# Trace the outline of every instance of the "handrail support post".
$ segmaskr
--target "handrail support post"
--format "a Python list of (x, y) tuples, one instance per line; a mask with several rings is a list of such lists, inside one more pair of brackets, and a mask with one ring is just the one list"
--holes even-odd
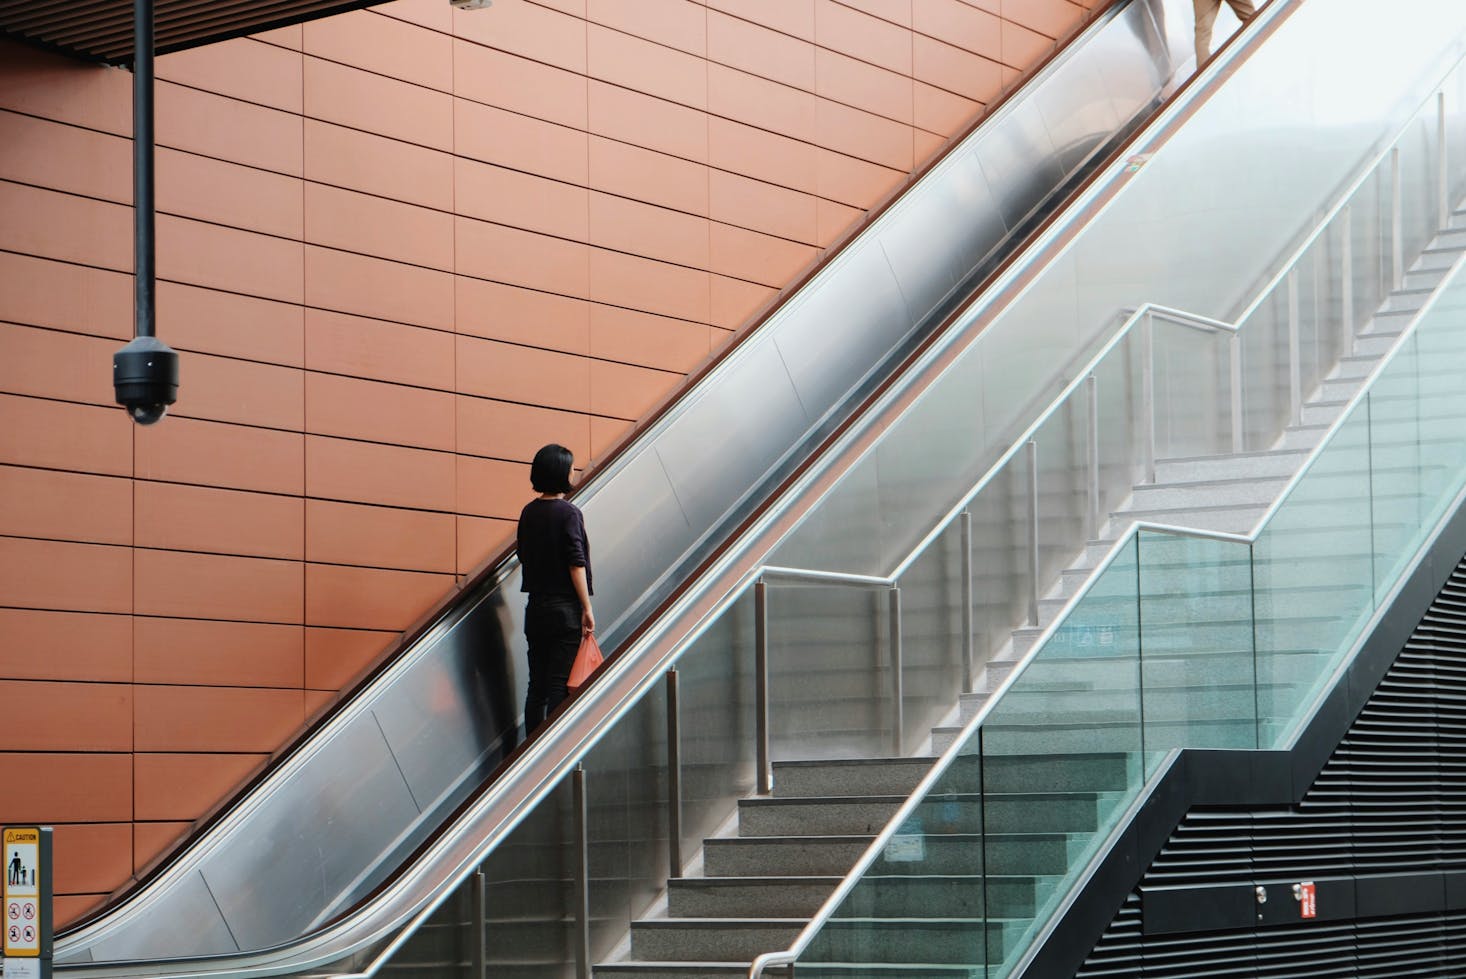
[(975, 630), (973, 601), (974, 595), (972, 543), (972, 517), (969, 510), (964, 509), (959, 516), (960, 560), (960, 589), (962, 638), (963, 692), (972, 692), (975, 684)]
[(1400, 149), (1397, 145), (1391, 151), (1391, 220), (1390, 224), (1391, 244), (1391, 265), (1392, 271), (1391, 290), (1397, 290), (1402, 286), (1404, 277), (1402, 193), (1402, 169)]
[(1097, 539), (1101, 523), (1100, 514), (1099, 403), (1096, 377), (1092, 372), (1086, 379), (1087, 406), (1088, 410), (1087, 451), (1088, 487), (1088, 539)]
[(1438, 230), (1445, 230), (1450, 224), (1451, 203), (1449, 199), (1449, 187), (1448, 156), (1446, 94), (1442, 89), (1437, 95), (1438, 156), (1437, 167)]
[(1302, 395), (1300, 324), (1300, 301), (1297, 266), (1287, 274), (1288, 332), (1289, 386), (1291, 423), (1296, 425), (1301, 423)]
[(665, 675), (667, 692), (667, 763), (668, 769), (667, 794), (669, 879), (681, 878), (683, 863), (681, 849), (683, 791), (680, 753), (681, 737), (679, 688), (679, 675), (677, 669), (669, 669)]
[(1143, 452), (1143, 481), (1153, 483), (1156, 478), (1156, 457), (1155, 374), (1154, 337), (1154, 316), (1148, 310), (1141, 326), (1141, 418), (1143, 426), (1142, 448)]
[(757, 794), (768, 795), (772, 792), (771, 750), (769, 706), (767, 582), (760, 578), (754, 585), (755, 644), (756, 784)]
[(889, 662), (891, 675), (892, 723), (892, 749), (894, 757), (905, 757), (904, 719), (904, 663), (901, 603), (901, 590), (899, 585), (892, 585), (888, 591)]
[(470, 878), (470, 894), (469, 923), (472, 930), (469, 946), (470, 964), (470, 974), (473, 979), (486, 979), (487, 971), (487, 945), (486, 924), (487, 910), (486, 877), (480, 865)]
[(1040, 529), (1039, 524), (1039, 498), (1037, 446), (1035, 441), (1029, 440), (1026, 445), (1027, 467), (1029, 490), (1028, 552), (1029, 560), (1029, 568), (1028, 623), (1031, 628), (1039, 626), (1038, 581), (1040, 567), (1039, 552)]
[(575, 828), (575, 879), (574, 883), (575, 915), (575, 946), (577, 979), (591, 979), (591, 928), (589, 894), (589, 819), (584, 766), (578, 763), (572, 774), (572, 782)]
[(1245, 450), (1243, 397), (1243, 380), (1241, 358), (1241, 335), (1239, 331), (1230, 335), (1228, 345), (1232, 453), (1241, 453)]
[(1342, 291), (1341, 297), (1342, 313), (1341, 321), (1342, 331), (1342, 341), (1341, 352), (1346, 355), (1352, 348), (1354, 336), (1354, 273), (1352, 214), (1352, 205), (1346, 205), (1341, 209), (1340, 216), (1342, 241), (1341, 246), (1341, 275)]

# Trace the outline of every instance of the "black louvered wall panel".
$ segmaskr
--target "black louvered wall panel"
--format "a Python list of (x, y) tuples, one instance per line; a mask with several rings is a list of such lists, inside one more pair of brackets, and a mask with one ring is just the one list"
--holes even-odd
[(1195, 807), (1186, 815), (1076, 975), (1087, 979), (1124, 976), (1151, 979), (1335, 979), (1411, 977), (1466, 978), (1466, 910), (1392, 915), (1386, 909), (1348, 920), (1318, 920), (1234, 930), (1145, 936), (1142, 889), (1178, 885), (1250, 885), (1261, 882), (1466, 871), (1466, 559), (1462, 560), (1300, 803), (1292, 806), (1250, 810), (1222, 807)]

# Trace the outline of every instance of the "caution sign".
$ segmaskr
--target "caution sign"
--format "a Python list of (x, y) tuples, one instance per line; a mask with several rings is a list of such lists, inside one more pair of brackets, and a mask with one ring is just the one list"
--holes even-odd
[(10, 957), (38, 957), (40, 953), (39, 917), (40, 875), (40, 832), (38, 828), (9, 828), (4, 831), (5, 885), (5, 956)]
[(44, 978), (50, 975), (51, 937), (51, 879), (50, 870), (51, 832), (48, 827), (4, 827), (0, 857), (4, 867), (0, 906), (0, 933), (3, 937), (5, 979), (11, 979), (15, 976)]
[(1317, 912), (1317, 903), (1316, 886), (1314, 882), (1310, 881), (1300, 883), (1298, 897), (1300, 905), (1301, 918), (1306, 919), (1316, 918)]

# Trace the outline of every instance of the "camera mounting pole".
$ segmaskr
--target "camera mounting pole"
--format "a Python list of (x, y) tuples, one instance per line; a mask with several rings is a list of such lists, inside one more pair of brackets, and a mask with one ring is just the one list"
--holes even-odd
[(133, 91), (134, 238), (135, 252), (135, 339), (114, 354), (114, 383), (117, 402), (127, 407), (134, 420), (140, 424), (152, 424), (161, 419), (176, 397), (178, 382), (178, 354), (156, 338), (156, 302), (154, 76), (154, 0), (133, 0), (134, 26)]
[(135, 258), (135, 335), (142, 337), (156, 336), (155, 163), (154, 62), (154, 21), (153, 0), (134, 0), (133, 127)]

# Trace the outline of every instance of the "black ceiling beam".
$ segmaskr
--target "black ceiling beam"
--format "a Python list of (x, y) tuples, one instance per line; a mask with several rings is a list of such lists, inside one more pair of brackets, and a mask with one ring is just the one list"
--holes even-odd
[[(79, 60), (112, 65), (130, 65), (134, 59), (131, 3), (114, 0), (68, 0), (64, 2), (0, 0), (0, 36)], [(386, 0), (157, 0), (155, 52), (164, 54), (285, 27), (352, 10), (376, 5)]]

